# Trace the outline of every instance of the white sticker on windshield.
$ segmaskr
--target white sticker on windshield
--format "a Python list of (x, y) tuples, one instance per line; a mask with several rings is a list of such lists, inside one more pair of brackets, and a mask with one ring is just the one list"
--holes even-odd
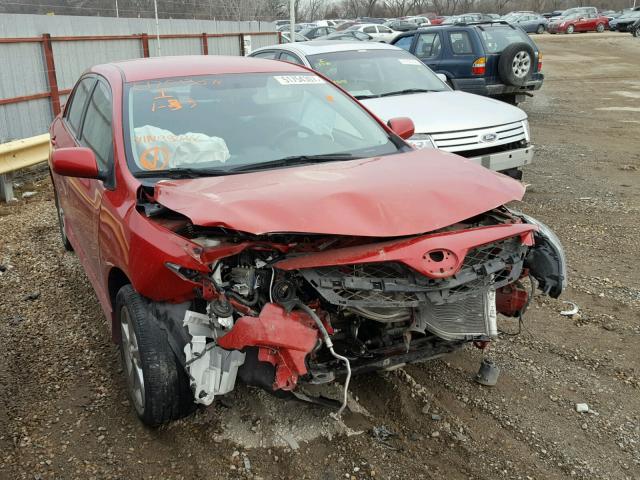
[(321, 84), (326, 83), (322, 78), (312, 75), (289, 75), (285, 76), (273, 76), (280, 84), (285, 85), (290, 85), (313, 84)]
[(415, 59), (398, 59), (401, 64), (410, 65), (419, 65), (421, 64), (419, 60)]

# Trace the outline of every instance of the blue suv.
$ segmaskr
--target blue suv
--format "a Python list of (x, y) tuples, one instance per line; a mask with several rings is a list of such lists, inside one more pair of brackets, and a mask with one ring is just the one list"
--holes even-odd
[(453, 88), (481, 95), (495, 97), (512, 104), (517, 104), (522, 101), (534, 91), (541, 88), (545, 76), (541, 73), (542, 63), (542, 56), (533, 40), (521, 29), (505, 22), (442, 25), (426, 27), (397, 36), (391, 44), (411, 52), (436, 73), (444, 74)]

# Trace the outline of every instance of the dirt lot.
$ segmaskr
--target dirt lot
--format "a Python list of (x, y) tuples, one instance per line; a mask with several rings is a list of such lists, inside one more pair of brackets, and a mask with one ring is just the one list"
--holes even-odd
[[(529, 190), (520, 208), (552, 226), (564, 241), (570, 264), (570, 287), (563, 297), (580, 305), (580, 314), (573, 318), (559, 316), (563, 303), (538, 297), (533, 304), (521, 336), (500, 336), (489, 352), (503, 370), (497, 387), (481, 387), (471, 380), (481, 358), (480, 350), (468, 349), (441, 360), (355, 379), (352, 390), (352, 409), (342, 426), (329, 417), (326, 409), (277, 399), (240, 385), (228, 400), (160, 430), (144, 429), (127, 402), (117, 349), (109, 341), (98, 302), (74, 254), (63, 253), (59, 240), (49, 179), (43, 170), (26, 176), (17, 194), (31, 189), (38, 194), (11, 206), (0, 206), (0, 342), (0, 479), (143, 478), (315, 478), (553, 479), (569, 477), (591, 479), (640, 479), (640, 85), (640, 41), (621, 34), (535, 37), (544, 53), (546, 80), (542, 91), (524, 105), (529, 114), (537, 152), (535, 163), (524, 171)], [(371, 432), (383, 426), (395, 435), (377, 439)], [(590, 413), (576, 413), (576, 402), (588, 403)], [(517, 326), (505, 319), (501, 328), (512, 330)]]

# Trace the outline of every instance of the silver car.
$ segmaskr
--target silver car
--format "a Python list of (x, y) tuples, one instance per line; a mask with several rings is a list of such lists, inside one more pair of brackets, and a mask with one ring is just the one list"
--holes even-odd
[(359, 100), (371, 111), (385, 121), (395, 117), (404, 116), (411, 118), (415, 125), (415, 134), (409, 141), (415, 148), (436, 148), (463, 156), (493, 170), (500, 171), (518, 179), (522, 177), (521, 167), (532, 162), (534, 150), (531, 143), (527, 114), (521, 109), (493, 99), (451, 89), (441, 78), (414, 56), (397, 47), (380, 43), (321, 41), (312, 41), (301, 43), (276, 45), (255, 50), (250, 56), (293, 62), (310, 67), (329, 78)]

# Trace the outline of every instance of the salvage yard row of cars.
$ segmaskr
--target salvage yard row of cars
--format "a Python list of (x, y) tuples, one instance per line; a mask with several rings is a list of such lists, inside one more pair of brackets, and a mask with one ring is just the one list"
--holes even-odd
[[(618, 11), (606, 10), (602, 11), (594, 7), (574, 7), (547, 13), (539, 13), (532, 11), (513, 11), (501, 16), (496, 14), (468, 13), (449, 16), (438, 16), (434, 14), (404, 17), (394, 19), (362, 18), (355, 20), (325, 20), (314, 23), (295, 24), (296, 41), (304, 41), (318, 39), (345, 39), (344, 34), (355, 32), (359, 33), (354, 39), (364, 41), (378, 41), (392, 43), (400, 33), (437, 25), (456, 25), (504, 21), (521, 29), (528, 33), (542, 34), (546, 32), (572, 34), (592, 31), (601, 33), (607, 30), (636, 33), (637, 21), (640, 17), (640, 7), (634, 7)], [(279, 20), (276, 24), (285, 42), (290, 42), (289, 21)]]
[[(155, 57), (94, 66), (82, 75), (50, 129), (52, 145), (49, 162), (63, 247), (75, 251), (97, 295), (113, 340), (119, 344), (131, 403), (143, 423), (156, 426), (182, 417), (232, 391), (239, 380), (277, 395), (314, 401), (304, 386), (341, 381), (344, 395), (335, 404), (343, 412), (352, 375), (430, 359), (471, 344), (483, 349), (498, 333), (497, 316), (522, 317), (536, 290), (557, 298), (567, 283), (565, 253), (556, 235), (544, 224), (506, 205), (522, 199), (521, 167), (532, 161), (533, 151), (526, 113), (509, 103), (451, 89), (449, 78), (430, 69), (419, 30), (406, 49), (381, 43), (318, 41), (275, 45), (253, 51), (251, 58), (215, 56)], [(508, 24), (487, 23), (449, 37), (430, 36), (430, 53), (438, 40), (472, 59), (478, 75), (508, 75), (519, 88), (541, 77), (541, 55), (523, 32)], [(484, 62), (477, 62), (476, 40), (483, 49)]]

